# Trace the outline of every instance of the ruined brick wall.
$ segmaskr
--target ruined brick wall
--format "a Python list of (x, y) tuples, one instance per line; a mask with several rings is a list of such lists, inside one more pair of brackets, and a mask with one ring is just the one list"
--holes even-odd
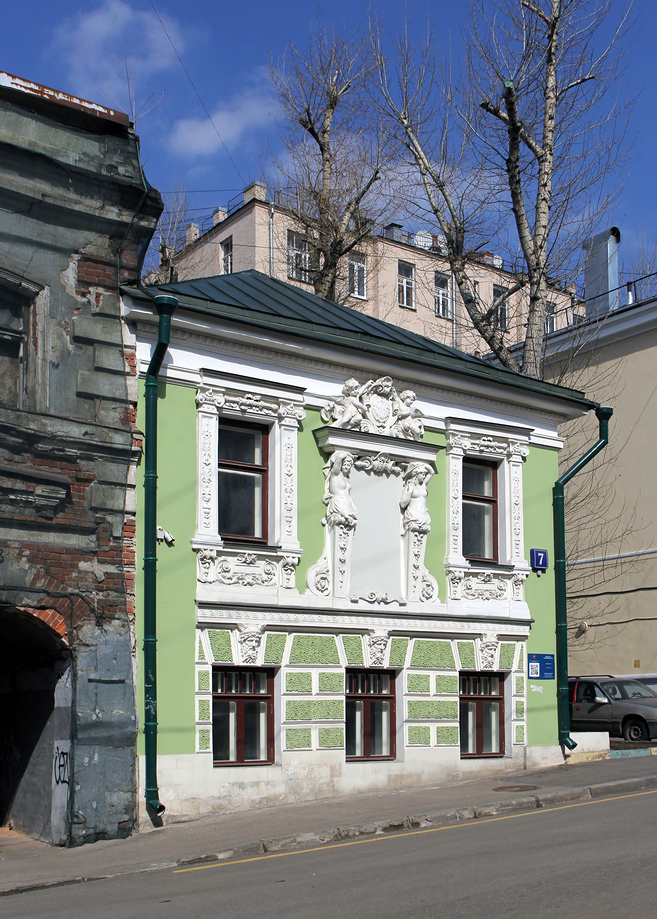
[[(57, 705), (33, 752), (7, 819), (17, 826), (55, 842), (73, 844), (130, 833), (135, 819), (135, 738), (137, 726), (134, 692), (135, 470), (142, 446), (135, 425), (137, 392), (136, 357), (125, 336), (119, 301), (119, 285), (138, 282), (143, 257), (161, 209), (160, 197), (145, 181), (139, 159), (138, 139), (124, 119), (97, 115), (4, 88), (0, 90), (0, 299), (9, 304), (9, 318), (0, 323), (0, 361), (7, 384), (0, 391), (0, 609), (11, 623), (11, 610), (36, 614), (48, 609), (64, 618), (67, 646), (45, 655), (36, 636), (24, 641), (19, 628), (15, 634), (14, 688), (0, 680), (0, 700), (17, 707), (15, 686), (39, 682), (44, 666), (52, 668)], [(52, 759), (65, 749), (70, 776), (66, 796), (56, 784), (39, 789), (38, 799), (22, 792), (50, 781)], [(29, 694), (22, 693), (20, 707), (24, 712)]]

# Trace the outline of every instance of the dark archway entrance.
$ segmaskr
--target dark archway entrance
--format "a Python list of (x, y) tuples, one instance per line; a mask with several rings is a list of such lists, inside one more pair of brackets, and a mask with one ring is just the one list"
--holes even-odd
[(0, 824), (10, 824), (17, 829), (51, 842), (64, 844), (67, 835), (68, 761), (71, 721), (71, 701), (67, 643), (58, 631), (39, 617), (54, 621), (61, 618), (55, 613), (47, 614), (0, 606), (0, 634), (2, 638), (2, 665), (0, 669)]

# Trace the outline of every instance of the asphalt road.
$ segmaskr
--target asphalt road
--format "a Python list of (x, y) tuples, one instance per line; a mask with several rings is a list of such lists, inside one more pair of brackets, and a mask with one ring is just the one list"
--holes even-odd
[(0, 901), (2, 919), (41, 917), (136, 919), (192, 919), (241, 919), (246, 916), (261, 919), (340, 919), (351, 916), (360, 919), (434, 919), (522, 917), (526, 919), (567, 916), (582, 919), (646, 919), (657, 913), (657, 878), (654, 868), (657, 858), (657, 789), (633, 794), (387, 836), (373, 837), (307, 850), (184, 869), (169, 869), (9, 896)]

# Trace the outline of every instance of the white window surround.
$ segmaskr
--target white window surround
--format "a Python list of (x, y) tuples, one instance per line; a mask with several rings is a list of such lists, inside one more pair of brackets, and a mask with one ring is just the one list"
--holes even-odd
[[(524, 582), (530, 570), (525, 556), (524, 537), (522, 466), (529, 452), (529, 439), (532, 429), (499, 425), (492, 425), (447, 418), (446, 423), (446, 439), (448, 487), (448, 543), (445, 563), (448, 585), (448, 600), (524, 600)], [(462, 553), (462, 475), (464, 458), (476, 458), (496, 464), (498, 475), (498, 564), (488, 564), (468, 561)]]
[[(197, 392), (197, 524), (192, 546), (197, 553), (197, 598), (201, 600), (241, 598), (262, 591), (267, 594), (280, 589), (295, 590), (295, 571), (301, 552), (297, 534), (297, 438), (299, 422), (305, 417), (302, 391), (296, 388), (256, 382), (247, 378), (232, 377), (203, 382)], [(269, 534), (268, 545), (224, 541), (218, 531), (218, 443), (220, 418), (245, 421), (269, 426), (269, 489), (268, 502)]]
[(350, 253), (348, 270), (349, 274), (349, 295), (357, 299), (367, 299), (367, 266), (366, 257), (359, 253)]

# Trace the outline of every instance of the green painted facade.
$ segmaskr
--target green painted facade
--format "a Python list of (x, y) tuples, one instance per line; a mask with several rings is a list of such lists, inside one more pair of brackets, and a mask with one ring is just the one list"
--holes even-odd
[[(532, 573), (525, 582), (526, 598), (534, 620), (525, 653), (556, 653), (555, 613), (553, 557), (553, 533), (551, 495), (551, 485), (558, 477), (558, 454), (554, 450), (532, 447), (523, 468), (524, 526), (526, 554), (529, 555), (529, 548), (547, 548), (550, 553), (550, 569), (539, 577)], [(542, 680), (538, 685), (542, 686), (542, 692), (527, 691), (527, 742), (533, 746), (558, 744), (558, 735), (556, 690), (556, 680)], [(526, 670), (526, 660), (520, 663)], [(516, 743), (520, 741), (516, 731)]]
[[(158, 544), (157, 585), (157, 684), (158, 754), (194, 753), (196, 710), (194, 661), (199, 650), (196, 646), (196, 557), (189, 544), (196, 530), (196, 388), (160, 383), (158, 390), (158, 477), (157, 485), (158, 523), (172, 531), (176, 541), (174, 547)], [(138, 702), (143, 726), (143, 671), (142, 667), (143, 577), (143, 459), (137, 470), (137, 510), (136, 633), (138, 657)], [(140, 400), (136, 426), (143, 430), (143, 404)], [(138, 752), (143, 753), (143, 728), (139, 731)], [(210, 731), (198, 740), (210, 748)], [(139, 380), (140, 398), (143, 394), (144, 380)]]
[(323, 500), (325, 480), (322, 471), (326, 458), (319, 449), (312, 433), (314, 429), (325, 427), (318, 410), (307, 409), (305, 419), (300, 423), (297, 442), (298, 468), (299, 483), (297, 505), (298, 516), (297, 521), (298, 538), (303, 550), (301, 560), (296, 570), (296, 587), (302, 593), (305, 589), (305, 579), (308, 568), (321, 557), (324, 547), (324, 535), (323, 528), (319, 523), (325, 514), (326, 510)]

